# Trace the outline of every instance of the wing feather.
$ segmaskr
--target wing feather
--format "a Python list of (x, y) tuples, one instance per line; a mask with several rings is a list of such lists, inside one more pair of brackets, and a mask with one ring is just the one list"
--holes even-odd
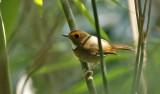
[[(99, 49), (97, 37), (93, 36), (91, 36), (86, 42), (83, 46), (83, 47), (85, 50), (89, 50), (92, 55), (95, 55), (100, 56), (98, 52), (99, 52)], [(112, 47), (106, 40), (102, 39), (101, 38), (102, 46), (102, 47), (104, 54), (111, 54), (115, 54), (114, 48), (113, 50)], [(107, 55), (103, 55), (105, 56)]]

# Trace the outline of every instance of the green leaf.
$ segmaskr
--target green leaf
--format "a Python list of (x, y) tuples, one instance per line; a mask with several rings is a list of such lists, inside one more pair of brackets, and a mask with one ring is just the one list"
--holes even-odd
[(0, 84), (1, 82), (0, 87), (0, 94), (11, 94), (10, 81), (9, 73), (8, 62), (8, 56), (6, 44), (6, 38), (4, 25), (1, 15), (1, 9), (0, 12)]
[[(86, 17), (94, 28), (96, 32), (96, 30), (95, 23), (93, 18), (92, 17), (83, 4), (84, 3), (82, 3), (78, 0), (74, 0), (74, 1), (78, 8)], [(100, 28), (101, 36), (105, 39), (110, 42), (108, 35), (104, 32), (102, 28)]]
[(40, 5), (38, 6), (42, 6), (43, 5), (43, 1), (41, 0), (34, 0), (35, 4)]
[(1, 5), (1, 9), (3, 10), (1, 10), (4, 23), (6, 33), (7, 39), (9, 35), (11, 30), (12, 30), (13, 27), (15, 23), (16, 18), (18, 14), (18, 9), (20, 4), (20, 0), (2, 0)]
[(116, 0), (111, 0), (112, 2), (123, 8), (127, 8), (127, 7), (120, 3)]
[(34, 0), (34, 2), (36, 6), (37, 12), (39, 13), (40, 17), (42, 17), (43, 9), (43, 1), (41, 0)]

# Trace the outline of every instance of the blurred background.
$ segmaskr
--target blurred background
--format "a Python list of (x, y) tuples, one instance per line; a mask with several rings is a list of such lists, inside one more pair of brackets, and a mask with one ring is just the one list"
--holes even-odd
[[(60, 3), (59, 0), (43, 0), (43, 4), (41, 0), (3, 0), (3, 4), (1, 10), (2, 15), (6, 31), (7, 42), (9, 59), (9, 63), (11, 78), (13, 94), (20, 94), (25, 81), (27, 78), (27, 82), (24, 90), (24, 94), (87, 94), (88, 92), (85, 81), (83, 77), (83, 72), (80, 63), (73, 53), (69, 40), (62, 36), (62, 35), (70, 32), (70, 30)], [(134, 13), (129, 8), (127, 0), (97, 0), (98, 13), (100, 25), (101, 27), (109, 38), (109, 42), (114, 45), (123, 44), (131, 46), (136, 49), (130, 18), (130, 12)], [(141, 88), (147, 88), (147, 94), (160, 94), (160, 62), (159, 64), (160, 58), (159, 56), (160, 52), (160, 40), (159, 42), (160, 34), (160, 14), (159, 10), (160, 6), (160, 0), (153, 0), (151, 14), (151, 19), (148, 39), (146, 49), (145, 63), (143, 73), (143, 79)], [(109, 82), (109, 86), (110, 94), (129, 94), (131, 89), (133, 77), (135, 60), (135, 52), (127, 51), (116, 51), (120, 56), (113, 55), (109, 55), (105, 58), (107, 70), (107, 77)], [(92, 25), (89, 20), (82, 11), (81, 11), (76, 2), (77, 0), (69, 0), (78, 28), (87, 32), (93, 35), (96, 35), (95, 29)], [(93, 69), (94, 75), (93, 75), (98, 94), (103, 94), (103, 83), (101, 73), (100, 64), (97, 64)], [(93, 14), (92, 9), (91, 0), (79, 0), (83, 3), (88, 12), (93, 19)], [(140, 88), (140, 91), (144, 94), (145, 90)]]

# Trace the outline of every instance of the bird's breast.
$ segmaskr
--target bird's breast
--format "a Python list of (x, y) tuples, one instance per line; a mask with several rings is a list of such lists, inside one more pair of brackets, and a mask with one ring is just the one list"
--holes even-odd
[(77, 48), (73, 50), (76, 56), (82, 61), (89, 63), (96, 63), (100, 61), (100, 60), (99, 56), (93, 55), (89, 52), (91, 51), (85, 49), (81, 47), (77, 47)]

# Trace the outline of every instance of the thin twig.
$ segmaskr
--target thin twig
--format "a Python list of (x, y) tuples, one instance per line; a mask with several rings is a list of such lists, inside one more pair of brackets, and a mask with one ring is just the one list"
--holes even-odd
[(141, 4), (141, 0), (138, 0), (138, 7), (139, 11), (137, 12), (139, 12), (139, 16), (143, 15), (142, 14), (142, 9)]
[[(137, 20), (137, 24), (138, 26), (139, 19), (138, 11), (137, 8), (137, 4), (136, 0), (134, 0), (135, 6), (136, 16)], [(140, 27), (138, 27), (138, 28), (139, 28)]]
[(109, 94), (108, 85), (107, 79), (106, 76), (106, 68), (103, 56), (104, 54), (102, 49), (101, 38), (99, 26), (98, 16), (97, 11), (96, 4), (95, 0), (92, 0), (92, 4), (93, 10), (95, 20), (97, 35), (98, 39), (99, 51), (100, 55), (101, 65), (102, 72), (103, 82), (105, 93), (105, 94)]
[[(78, 29), (75, 22), (72, 12), (71, 7), (70, 9), (70, 5), (68, 1), (69, 0), (61, 0), (61, 2), (65, 15), (69, 25), (71, 31), (76, 30)], [(93, 78), (91, 73), (88, 73), (85, 77), (86, 85), (87, 83), (88, 90), (90, 94), (97, 94), (94, 82)], [(81, 66), (84, 72), (85, 72), (89, 69), (89, 65), (85, 62), (82, 62), (81, 60)]]
[(145, 41), (147, 39), (149, 30), (150, 19), (151, 11), (152, 0), (150, 0), (149, 3), (148, 18), (147, 24), (147, 28), (145, 32)]
[(141, 6), (141, 1), (139, 0), (138, 5), (139, 6), (135, 6), (139, 8), (139, 21), (137, 22), (139, 27), (139, 36), (138, 47), (136, 59), (135, 70), (134, 78), (132, 87), (131, 94), (135, 94), (138, 90), (139, 86), (139, 83), (141, 76), (143, 68), (143, 64), (145, 48), (146, 44), (146, 39), (148, 35), (149, 24), (150, 22), (151, 6), (151, 0), (150, 0), (149, 4), (148, 19), (147, 24), (147, 28), (145, 32), (143, 32), (144, 23), (145, 15), (146, 8), (147, 2), (147, 0), (145, 2), (143, 13), (142, 15)]
[[(139, 87), (139, 83), (142, 71), (143, 67), (143, 63), (144, 55), (144, 45), (145, 47), (144, 42), (142, 42), (141, 47), (140, 55), (141, 53), (140, 57), (140, 61), (139, 66), (137, 73), (135, 84), (135, 92), (139, 91), (137, 90)], [(144, 41), (144, 38), (143, 39)]]
[[(136, 80), (136, 85), (137, 85), (135, 90), (137, 90), (139, 82), (139, 78), (140, 79), (143, 67), (143, 66), (144, 52), (146, 43), (146, 39), (145, 41), (147, 34), (148, 36), (148, 32), (150, 20), (151, 6), (151, 0), (150, 0), (149, 5), (148, 17), (147, 26), (147, 30), (144, 32), (147, 32), (145, 36), (145, 33), (142, 33), (141, 38), (141, 53), (140, 60), (139, 67)], [(144, 11), (144, 13), (145, 13), (145, 12)]]
[[(138, 25), (139, 36), (138, 36), (138, 47), (137, 47), (137, 52), (136, 52), (136, 62), (135, 61), (134, 78), (133, 78), (133, 83), (132, 83), (131, 94), (134, 94), (135, 93), (135, 90), (136, 88), (135, 87), (136, 87), (136, 78), (137, 78), (138, 67), (139, 68), (140, 48), (141, 48), (141, 26), (140, 23), (141, 21), (140, 20), (141, 20), (141, 14), (140, 14), (141, 12), (140, 11), (142, 10), (140, 8), (141, 5), (138, 3), (138, 6), (137, 6), (137, 3), (136, 0), (135, 0), (135, 10), (136, 10), (137, 24)], [(137, 8), (139, 8), (137, 9)], [(139, 9), (139, 10), (138, 10)]]
[(142, 16), (143, 15), (144, 18), (145, 16), (146, 8), (147, 4), (147, 0), (145, 0), (144, 8), (143, 12)]

